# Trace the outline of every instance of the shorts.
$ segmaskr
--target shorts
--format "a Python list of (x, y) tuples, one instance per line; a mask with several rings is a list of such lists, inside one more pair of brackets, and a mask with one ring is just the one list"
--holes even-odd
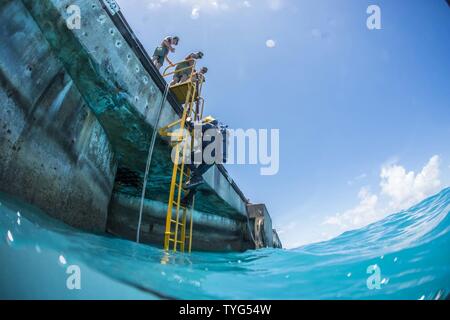
[(165, 57), (167, 56), (168, 52), (168, 50), (162, 47), (157, 47), (159, 48), (156, 48), (154, 53), (153, 56), (153, 60), (154, 60), (158, 63), (162, 65), (163, 64), (164, 64)]

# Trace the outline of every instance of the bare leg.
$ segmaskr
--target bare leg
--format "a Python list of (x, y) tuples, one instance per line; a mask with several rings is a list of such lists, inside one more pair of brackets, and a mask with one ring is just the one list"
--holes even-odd
[(162, 66), (162, 64), (158, 62), (158, 58), (153, 58), (152, 61), (155, 66), (158, 70), (160, 70)]

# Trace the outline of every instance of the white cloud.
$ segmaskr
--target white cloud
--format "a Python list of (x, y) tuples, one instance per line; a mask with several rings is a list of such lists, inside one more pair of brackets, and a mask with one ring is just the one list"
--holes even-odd
[(403, 166), (393, 163), (388, 164), (382, 167), (380, 175), (381, 180), (380, 185), (381, 191), (379, 195), (372, 194), (367, 187), (362, 188), (358, 194), (359, 204), (355, 207), (342, 213), (338, 213), (325, 219), (324, 224), (331, 225), (337, 227), (336, 233), (365, 226), (383, 218), (387, 215), (403, 209), (406, 209), (415, 204), (439, 191), (441, 186), (439, 165), (440, 167), (440, 159), (437, 155), (432, 157), (420, 172), (407, 171)]
[(324, 222), (324, 224), (335, 225), (342, 229), (346, 229), (360, 227), (368, 223), (373, 222), (378, 218), (379, 218), (377, 208), (378, 200), (378, 196), (371, 193), (367, 187), (363, 187), (359, 192), (358, 197), (360, 201), (358, 205), (354, 208), (327, 218)]
[(196, 7), (195, 6), (192, 10), (191, 14), (191, 18), (194, 19), (194, 20), (199, 18), (200, 14), (200, 8)]
[(271, 39), (270, 39), (266, 41), (266, 46), (269, 48), (273, 48), (277, 45), (276, 44), (275, 40)]
[(388, 196), (390, 199), (389, 206), (394, 210), (404, 209), (413, 205), (439, 190), (441, 186), (439, 165), (440, 167), (440, 156), (434, 155), (419, 173), (415, 174), (413, 171), (407, 172), (405, 168), (399, 165), (391, 165), (383, 167), (381, 173), (381, 181), (380, 185), (382, 194)]
[(147, 8), (150, 10), (152, 10), (157, 9), (161, 7), (161, 3), (157, 2), (150, 2), (147, 4)]

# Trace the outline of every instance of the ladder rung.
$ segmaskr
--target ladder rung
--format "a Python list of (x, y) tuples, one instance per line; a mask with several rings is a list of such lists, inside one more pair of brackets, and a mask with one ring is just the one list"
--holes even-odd
[[(180, 244), (184, 244), (186, 242), (179, 240), (177, 240), (176, 243)], [(175, 242), (175, 239), (171, 238), (168, 240), (171, 242)]]
[(184, 224), (180, 222), (178, 222), (175, 220), (171, 220), (171, 222), (177, 224), (181, 226), (184, 226)]
[[(189, 190), (182, 188), (181, 189), (182, 191), (186, 192), (190, 191)], [(177, 187), (181, 186), (177, 183), (175, 183), (175, 186)]]
[[(183, 175), (186, 179), (190, 180), (189, 179), (192, 177), (186, 173), (184, 173)], [(182, 177), (177, 177), (177, 182), (180, 178)]]
[[(184, 206), (183, 207), (180, 203), (180, 208), (184, 209), (188, 209)], [(173, 201), (173, 204), (177, 206), (178, 206), (178, 203), (175, 201)]]
[[(185, 171), (184, 169), (183, 171), (183, 175), (187, 177), (190, 177), (190, 175), (188, 175)], [(178, 170), (177, 171), (181, 172), (182, 170), (181, 169), (181, 165), (178, 165)]]

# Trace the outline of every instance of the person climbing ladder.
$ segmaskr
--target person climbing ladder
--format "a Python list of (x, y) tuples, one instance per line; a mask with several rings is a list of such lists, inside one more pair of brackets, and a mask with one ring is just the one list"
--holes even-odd
[[(203, 176), (214, 164), (224, 164), (227, 160), (228, 136), (228, 127), (210, 116), (197, 123), (192, 122), (189, 118), (189, 125), (196, 128), (201, 127), (202, 138), (202, 142), (198, 144), (201, 148), (194, 149), (191, 154), (191, 164), (189, 165), (191, 172), (190, 179), (182, 186), (190, 192), (180, 201), (183, 205), (188, 206), (192, 205), (192, 202), (199, 186), (200, 186), (204, 183)], [(211, 144), (215, 144), (211, 154), (204, 154), (204, 152)], [(201, 163), (194, 163), (197, 159), (196, 154), (201, 151)], [(207, 159), (204, 157), (209, 157), (212, 159)], [(217, 139), (221, 139), (218, 142)]]

